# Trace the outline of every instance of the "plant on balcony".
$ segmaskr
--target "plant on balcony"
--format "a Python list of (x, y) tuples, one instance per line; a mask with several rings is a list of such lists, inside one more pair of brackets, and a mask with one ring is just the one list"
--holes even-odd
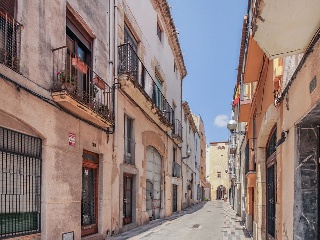
[(67, 74), (64, 70), (57, 72), (57, 78), (59, 82), (62, 86), (62, 88), (68, 90), (70, 92), (74, 92), (75, 88), (76, 90), (77, 83), (76, 78), (75, 76), (71, 74)]

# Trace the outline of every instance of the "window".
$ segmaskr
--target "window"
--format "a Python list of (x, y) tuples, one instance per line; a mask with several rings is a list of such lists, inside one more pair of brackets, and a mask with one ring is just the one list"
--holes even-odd
[(20, 34), (20, 24), (14, 20), (15, 14), (15, 9), (16, 5), (14, 0), (2, 0), (0, 3), (0, 63), (1, 63), (15, 70), (19, 71), (19, 59), (18, 57), (20, 44), (19, 40)]
[(135, 147), (133, 127), (133, 119), (132, 119), (125, 115), (124, 120), (124, 162), (130, 164), (134, 165), (134, 153)]
[(162, 30), (159, 23), (157, 21), (157, 35), (160, 41), (161, 43), (162, 41)]
[(71, 76), (73, 83), (76, 87), (76, 90), (72, 90), (74, 94), (87, 104), (93, 103), (97, 93), (100, 90), (94, 85), (92, 77), (92, 50), (93, 40), (86, 30), (83, 27), (75, 18), (67, 8), (66, 31), (66, 38), (67, 54), (65, 74)]
[(221, 178), (221, 172), (217, 172), (217, 178)]
[(0, 127), (0, 169), (1, 175), (0, 182), (0, 196), (1, 200), (0, 209), (1, 229), (0, 234), (0, 238), (14, 237), (17, 235), (25, 235), (40, 232), (41, 212), (41, 149), (42, 143), (41, 139)]
[(176, 72), (176, 61), (174, 61), (174, 72)]
[(163, 103), (162, 86), (160, 79), (160, 78), (156, 73), (156, 78), (154, 82), (153, 95), (153, 100), (157, 107), (161, 110), (162, 110)]
[(138, 47), (138, 43), (136, 39), (131, 31), (127, 25), (125, 23), (124, 28), (124, 43), (129, 43), (135, 52), (137, 53)]
[(138, 42), (134, 36), (132, 32), (126, 24), (124, 24), (124, 41), (123, 50), (122, 50), (120, 59), (122, 59), (119, 67), (119, 71), (121, 72), (130, 73), (134, 78), (137, 82), (138, 78), (138, 74), (141, 74), (142, 78), (138, 80), (140, 83), (143, 87), (144, 83), (145, 79), (144, 79), (146, 71), (144, 68), (140, 68), (140, 72), (138, 72), (139, 70), (139, 61), (137, 53), (138, 51)]

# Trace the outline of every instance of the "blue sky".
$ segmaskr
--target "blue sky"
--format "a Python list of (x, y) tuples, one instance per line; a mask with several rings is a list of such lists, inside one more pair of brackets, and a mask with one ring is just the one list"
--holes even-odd
[(193, 113), (201, 116), (204, 122), (207, 140), (207, 143), (217, 141), (226, 141), (228, 137), (228, 131), (226, 128), (226, 124), (231, 114), (231, 104), (234, 86), (236, 81), (239, 52), (241, 37), (243, 18), (246, 13), (247, 1), (243, 0), (230, 0), (226, 1), (210, 0), (168, 0), (176, 27), (179, 31), (179, 39), (185, 62), (188, 74), (183, 81), (183, 100), (188, 102)]

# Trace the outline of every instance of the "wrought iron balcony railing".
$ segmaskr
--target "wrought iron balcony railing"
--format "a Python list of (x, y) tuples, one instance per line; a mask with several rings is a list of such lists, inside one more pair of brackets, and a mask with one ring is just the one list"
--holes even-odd
[(181, 176), (181, 168), (180, 164), (176, 163), (178, 162), (173, 162), (173, 177), (175, 177), (180, 178)]
[(0, 10), (0, 63), (5, 65), (10, 68), (16, 71), (19, 71), (19, 64), (20, 60), (19, 59), (20, 49), (21, 25), (13, 18), (8, 14), (1, 9)]
[(135, 85), (139, 87), (146, 97), (150, 99), (154, 104), (162, 113), (162, 114), (166, 119), (169, 123), (173, 125), (173, 110), (163, 94), (161, 90), (160, 83), (154, 81), (150, 74), (145, 67), (135, 51), (134, 50), (129, 43), (118, 46), (118, 54), (119, 58), (118, 73), (119, 75), (126, 74), (134, 81)]
[(104, 80), (93, 71), (91, 67), (82, 61), (72, 52), (65, 46), (53, 50), (53, 82), (52, 91), (54, 92), (65, 91), (73, 98), (79, 102), (84, 104), (96, 113), (107, 119), (113, 119), (112, 98), (112, 89)]
[(175, 119), (174, 122), (173, 134), (171, 135), (174, 137), (180, 138), (182, 141), (182, 125), (180, 120), (179, 119)]

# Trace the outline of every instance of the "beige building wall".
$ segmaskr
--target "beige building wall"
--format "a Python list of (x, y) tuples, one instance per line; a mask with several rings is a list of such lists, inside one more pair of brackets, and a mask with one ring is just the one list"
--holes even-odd
[(209, 177), (209, 182), (211, 185), (211, 200), (214, 200), (218, 198), (217, 193), (218, 187), (223, 186), (225, 189), (224, 195), (225, 193), (228, 197), (228, 192), (230, 187), (228, 163), (228, 142), (211, 142), (209, 148), (209, 158), (210, 160), (209, 165), (210, 163), (209, 170), (210, 168)]

